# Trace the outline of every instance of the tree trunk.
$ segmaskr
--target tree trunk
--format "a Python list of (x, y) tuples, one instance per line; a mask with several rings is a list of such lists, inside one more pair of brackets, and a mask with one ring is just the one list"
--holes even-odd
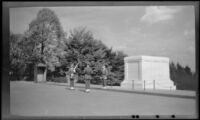
[(44, 43), (42, 41), (41, 46), (41, 55), (45, 54), (44, 53)]
[(44, 62), (43, 58), (44, 52), (44, 43), (42, 41), (41, 46), (41, 61)]

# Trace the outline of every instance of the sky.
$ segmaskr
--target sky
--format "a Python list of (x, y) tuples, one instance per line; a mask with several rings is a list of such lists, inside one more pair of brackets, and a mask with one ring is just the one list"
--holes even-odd
[[(58, 17), (65, 32), (69, 33), (69, 31), (75, 28), (80, 27), (85, 27), (92, 32), (96, 39), (100, 40), (108, 46), (113, 48), (113, 50), (118, 50), (122, 51), (129, 56), (147, 55), (148, 56), (160, 56), (169, 57), (170, 61), (177, 62), (184, 66), (189, 66), (193, 72), (195, 69), (195, 20), (194, 7), (192, 6), (187, 5), (183, 6), (99, 6), (65, 7), (47, 7), (55, 12)], [(30, 22), (35, 19), (37, 14), (43, 7), (25, 7), (21, 8), (10, 8), (10, 31), (14, 33), (24, 33), (28, 28)]]

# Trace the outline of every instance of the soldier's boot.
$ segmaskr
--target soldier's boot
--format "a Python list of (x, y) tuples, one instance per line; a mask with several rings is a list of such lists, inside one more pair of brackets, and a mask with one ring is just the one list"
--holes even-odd
[(85, 92), (90, 92), (90, 89), (86, 89)]
[(70, 87), (71, 90), (74, 90), (74, 87)]

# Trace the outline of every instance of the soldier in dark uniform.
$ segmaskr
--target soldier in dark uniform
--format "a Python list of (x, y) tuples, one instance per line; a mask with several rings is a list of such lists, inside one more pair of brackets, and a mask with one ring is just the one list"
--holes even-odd
[(76, 72), (74, 66), (74, 64), (71, 64), (69, 71), (70, 79), (70, 89), (74, 90), (72, 89), (74, 89), (74, 84), (75, 72)]
[(102, 68), (102, 77), (103, 85), (103, 89), (105, 89), (107, 84), (107, 81), (108, 71), (105, 65), (103, 65)]
[(89, 65), (88, 63), (87, 66), (84, 70), (85, 78), (85, 86), (86, 92), (89, 92), (90, 90), (90, 80), (92, 79), (91, 74), (92, 74), (92, 70)]

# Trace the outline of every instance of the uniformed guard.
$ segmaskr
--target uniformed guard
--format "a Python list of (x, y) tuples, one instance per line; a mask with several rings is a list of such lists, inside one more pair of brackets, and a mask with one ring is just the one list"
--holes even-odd
[(90, 90), (90, 80), (92, 79), (91, 74), (92, 74), (92, 70), (89, 65), (88, 63), (87, 66), (84, 70), (85, 78), (85, 86), (86, 92), (89, 92)]
[(108, 71), (105, 65), (103, 65), (102, 68), (102, 79), (103, 85), (103, 89), (105, 89), (107, 85), (107, 81)]
[(70, 75), (69, 71), (65, 71), (66, 79), (66, 81), (69, 85), (70, 79)]
[(74, 83), (75, 73), (76, 71), (74, 67), (74, 64), (71, 64), (69, 71), (70, 77), (70, 89), (73, 90), (74, 88)]

